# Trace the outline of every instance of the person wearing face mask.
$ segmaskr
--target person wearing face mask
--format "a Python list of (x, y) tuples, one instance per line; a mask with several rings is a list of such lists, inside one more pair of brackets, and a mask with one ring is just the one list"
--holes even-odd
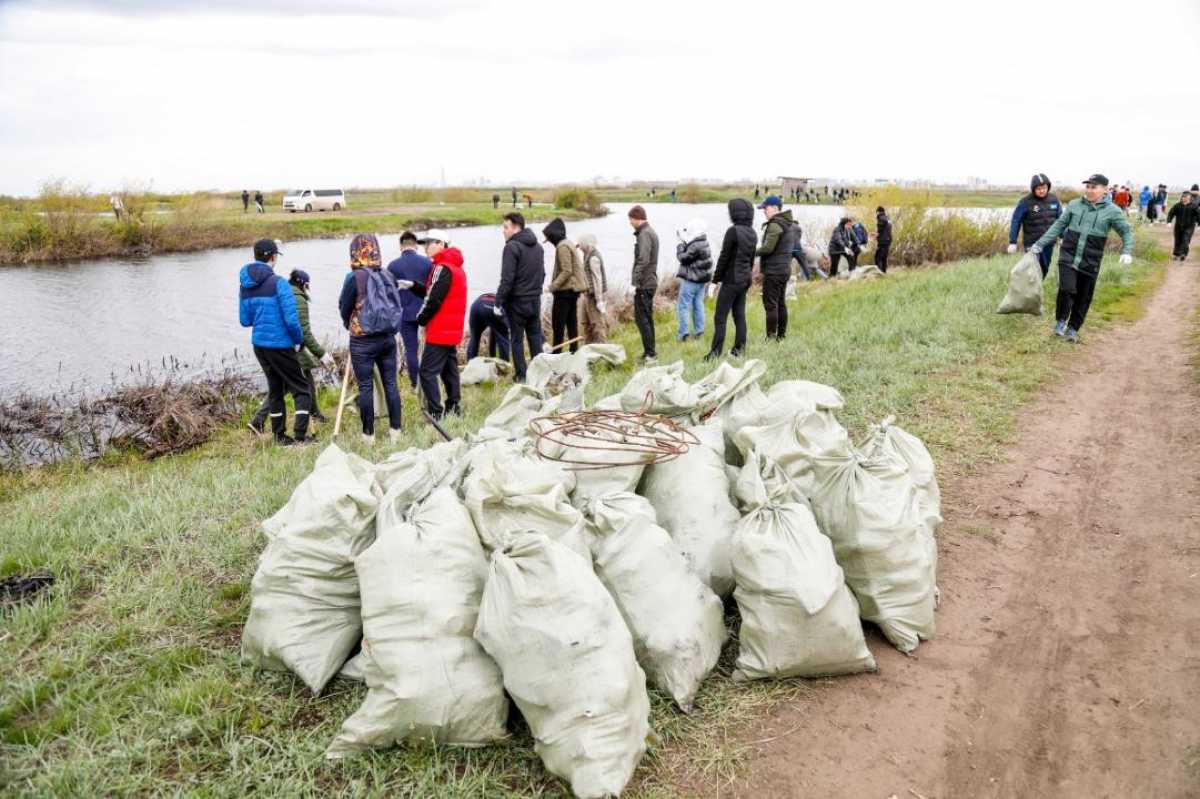
[(1067, 206), (1064, 213), (1030, 248), (1031, 253), (1040, 254), (1061, 236), (1062, 242), (1059, 264), (1059, 286), (1056, 305), (1056, 321), (1053, 333), (1073, 343), (1078, 341), (1078, 332), (1084, 323), (1093, 295), (1109, 231), (1115, 229), (1122, 239), (1121, 264), (1131, 264), (1134, 239), (1132, 229), (1123, 212), (1107, 198), (1108, 178), (1098, 172), (1085, 180), (1085, 197), (1073, 199)]
[[(1062, 214), (1062, 207), (1056, 195), (1051, 192), (1051, 180), (1044, 174), (1034, 174), (1030, 184), (1030, 193), (1019, 201), (1012, 214), (1007, 252), (1011, 255), (1017, 251), (1018, 234), (1020, 233), (1026, 250), (1046, 232)], [(1054, 247), (1052, 243), (1037, 255), (1044, 279), (1052, 262)]]

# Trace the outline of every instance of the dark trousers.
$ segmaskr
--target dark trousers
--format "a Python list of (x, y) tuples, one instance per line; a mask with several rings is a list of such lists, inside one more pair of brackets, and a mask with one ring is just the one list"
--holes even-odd
[(728, 314), (732, 311), (735, 328), (735, 337), (732, 351), (739, 354), (745, 349), (747, 334), (745, 308), (746, 296), (748, 291), (748, 287), (736, 287), (722, 282), (718, 292), (713, 320), (713, 336), (710, 351), (719, 356), (723, 349)]
[(786, 332), (788, 317), (785, 295), (786, 288), (790, 275), (763, 275), (762, 298), (765, 313), (766, 325), (766, 334), (768, 338), (784, 339)]
[(1050, 268), (1053, 262), (1054, 249), (1054, 245), (1052, 244), (1042, 250), (1038, 255), (1040, 268), (1041, 267), (1043, 279), (1047, 276)]
[(1173, 254), (1178, 257), (1185, 258), (1189, 255), (1190, 241), (1194, 233), (1195, 226), (1182, 226), (1176, 225), (1174, 228), (1174, 245)]
[(285, 394), (290, 392), (294, 398), (296, 416), (293, 436), (298, 440), (306, 438), (312, 402), (309, 378), (302, 371), (296, 351), (289, 349), (271, 349), (254, 347), (254, 351), (266, 378), (268, 387), (268, 406), (273, 436), (278, 439), (286, 435), (286, 417)]
[(636, 289), (634, 303), (634, 319), (641, 338), (643, 349), (643, 357), (648, 358), (657, 357), (653, 314), (654, 296), (656, 292), (654, 289)]
[[(440, 419), (445, 413), (458, 411), (461, 399), (459, 373), (456, 346), (431, 344), (427, 342), (422, 355), (420, 369), (421, 390), (424, 395), (428, 412), (436, 419)], [(443, 408), (439, 386), (439, 377), (446, 390), (446, 404)]]
[(524, 351), (524, 342), (528, 341), (531, 359), (541, 353), (543, 342), (541, 323), (541, 313), (540, 296), (517, 298), (510, 300), (505, 308), (510, 336), (510, 342), (516, 382), (524, 382), (526, 375), (526, 361)]
[(510, 358), (509, 329), (504, 318), (496, 316), (491, 306), (472, 306), (468, 321), (470, 333), (467, 351), (467, 360), (478, 357), (481, 346), (481, 338), (484, 332), (490, 330), (488, 353), (491, 357), (497, 357), (506, 361)]
[(1066, 322), (1069, 328), (1078, 331), (1084, 323), (1094, 292), (1097, 276), (1077, 270), (1060, 262), (1059, 267), (1059, 285), (1056, 306), (1056, 321)]
[(874, 259), (874, 263), (882, 272), (886, 273), (888, 266), (888, 258), (890, 254), (890, 248), (891, 244), (890, 241), (886, 243), (877, 243)]
[(358, 404), (364, 435), (373, 435), (375, 415), (373, 373), (377, 365), (381, 376), (391, 429), (401, 429), (401, 406), (397, 383), (397, 348), (394, 336), (389, 334), (378, 334), (369, 336), (351, 336), (349, 348), (352, 368), (359, 389)]
[(415, 389), (418, 385), (419, 373), (420, 341), (419, 334), (420, 326), (414, 321), (401, 321), (400, 337), (403, 345), (406, 369), (411, 386)]
[[(566, 341), (575, 339), (578, 335), (578, 327), (577, 312), (579, 292), (573, 291), (558, 291), (553, 293), (552, 316), (552, 345), (557, 353), (559, 345)], [(577, 341), (569, 345), (570, 352), (576, 352), (579, 345)]]
[[(317, 387), (311, 370), (302, 370), (307, 378), (311, 397), (311, 418), (319, 420), (323, 418), (319, 408)], [(262, 428), (268, 418), (270, 411), (270, 401), (267, 397), (253, 415), (251, 424), (257, 428)]]
[(844, 256), (847, 261), (849, 271), (853, 271), (857, 265), (857, 256), (851, 253), (840, 253), (836, 254), (830, 253), (831, 262), (830, 273), (830, 277), (838, 275), (839, 260)]

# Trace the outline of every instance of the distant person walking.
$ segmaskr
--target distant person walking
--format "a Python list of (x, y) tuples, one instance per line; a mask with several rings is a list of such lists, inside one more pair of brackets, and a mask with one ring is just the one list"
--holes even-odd
[(1108, 180), (1103, 174), (1095, 174), (1085, 180), (1085, 197), (1073, 199), (1067, 206), (1065, 212), (1029, 249), (1036, 255), (1051, 245), (1059, 236), (1063, 238), (1059, 263), (1059, 285), (1056, 308), (1055, 336), (1065, 336), (1069, 342), (1078, 342), (1078, 332), (1084, 323), (1093, 295), (1100, 268), (1108, 232), (1115, 229), (1123, 240), (1121, 264), (1132, 263), (1133, 234), (1131, 226), (1123, 213), (1106, 198)]
[(264, 198), (262, 192), (257, 189), (254, 195), (254, 200), (256, 205), (257, 213), (265, 213), (264, 202)]
[[(1031, 178), (1029, 194), (1021, 198), (1014, 209), (1011, 219), (1007, 251), (1010, 255), (1017, 251), (1018, 234), (1020, 233), (1025, 250), (1029, 250), (1034, 242), (1038, 241), (1062, 214), (1062, 207), (1056, 195), (1051, 192), (1051, 180), (1044, 174), (1038, 173)], [(1054, 246), (1051, 241), (1038, 255), (1043, 278), (1047, 275), (1053, 259)]]
[[(304, 342), (304, 334), (293, 291), (287, 282), (275, 274), (274, 267), (280, 252), (277, 242), (264, 238), (253, 246), (254, 261), (243, 266), (239, 275), (239, 307), (240, 325), (252, 328), (252, 345), (267, 382), (269, 415), (274, 439), (277, 444), (288, 445), (305, 442), (313, 400), (309, 382), (303, 372), (297, 354)], [(292, 393), (295, 406), (294, 438), (287, 435), (285, 393)]]
[(247, 213), (249, 204), (250, 196), (248, 190), (242, 190), (241, 197), (243, 205), (243, 214)]
[(1191, 239), (1200, 220), (1200, 207), (1197, 203), (1198, 197), (1189, 191), (1182, 193), (1180, 200), (1168, 210), (1167, 223), (1174, 223), (1174, 245), (1172, 258), (1183, 262), (1188, 257)]
[(516, 382), (525, 382), (527, 366), (524, 351), (524, 343), (528, 340), (530, 360), (542, 352), (543, 342), (541, 323), (541, 297), (545, 280), (544, 252), (534, 233), (526, 228), (524, 217), (514, 210), (503, 217), (502, 232), (506, 242), (502, 252), (500, 281), (496, 292), (495, 313), (506, 319), (510, 333), (510, 342)]
[(517, 208), (518, 196), (517, 189), (513, 186), (511, 193), (512, 206), (514, 209)]
[[(302, 346), (297, 354), (301, 370), (307, 380), (311, 398), (311, 408), (310, 419), (317, 421), (327, 421), (319, 409), (318, 393), (313, 373), (319, 363), (331, 369), (333, 364), (332, 357), (327, 353), (311, 331), (309, 307), (310, 301), (309, 294), (311, 279), (308, 273), (298, 268), (290, 273), (288, 283), (294, 295), (298, 316), (303, 334)], [(259, 434), (264, 433), (264, 426), (270, 412), (270, 403), (268, 398), (259, 408), (249, 423), (250, 429)]]
[(657, 275), (659, 246), (658, 236), (648, 222), (645, 209), (640, 205), (634, 205), (628, 212), (628, 218), (634, 231), (635, 241), (631, 281), (634, 292), (634, 319), (640, 335), (643, 347), (642, 362), (648, 364), (657, 362), (656, 340), (653, 313), (658, 281)]
[(119, 195), (114, 193), (110, 197), (110, 205), (115, 217), (116, 221), (120, 223), (124, 208), (122, 199)]
[(569, 351), (573, 353), (578, 350), (578, 299), (587, 288), (582, 257), (573, 242), (567, 238), (565, 224), (561, 218), (554, 218), (543, 230), (546, 241), (554, 247), (555, 257), (549, 289), (553, 297), (552, 312), (552, 345), (555, 352), (561, 351), (559, 346), (570, 340)]
[(746, 295), (751, 284), (758, 237), (753, 227), (754, 209), (749, 201), (736, 197), (727, 203), (731, 225), (725, 232), (712, 280), (719, 285), (713, 323), (713, 336), (706, 362), (722, 358), (727, 319), (732, 311), (735, 327), (735, 341), (729, 354), (736, 358), (744, 354), (747, 338), (747, 329), (745, 311)]
[(598, 250), (596, 235), (588, 233), (579, 236), (578, 245), (583, 259), (584, 275), (587, 286), (585, 293), (579, 298), (579, 325), (585, 344), (601, 343), (607, 340), (606, 295), (608, 290), (606, 272), (602, 255)]
[(763, 276), (762, 299), (765, 313), (766, 335), (768, 339), (782, 341), (786, 334), (788, 315), (785, 296), (787, 284), (791, 276), (791, 260), (795, 234), (794, 230), (795, 224), (790, 211), (783, 211), (782, 200), (776, 195), (769, 195), (759, 207), (768, 219), (763, 226), (762, 242), (756, 253), (760, 260), (760, 270)]
[(848, 270), (852, 272), (857, 266), (857, 259), (860, 249), (858, 242), (853, 230), (853, 219), (843, 216), (832, 233), (828, 250), (831, 261), (830, 276), (834, 277), (838, 274), (840, 258), (845, 257), (848, 265)]
[[(425, 342), (420, 365), (420, 383), (429, 415), (437, 421), (448, 415), (462, 416), (460, 380), (457, 352), (463, 337), (467, 303), (468, 286), (461, 250), (449, 245), (446, 234), (436, 229), (425, 233), (421, 241), (433, 265), (427, 284), (414, 284), (412, 288), (424, 301), (417, 318), (418, 324), (425, 328)], [(439, 378), (446, 394), (446, 403), (442, 405)]]
[(495, 314), (495, 293), (485, 293), (476, 299), (470, 307), (468, 316), (469, 338), (466, 356), (469, 361), (480, 354), (483, 332), (489, 332), (488, 355), (508, 362), (510, 356), (509, 331), (504, 318)]
[(888, 259), (892, 242), (892, 224), (884, 208), (881, 206), (876, 209), (877, 230), (876, 235), (876, 247), (874, 262), (881, 272), (886, 273), (888, 268)]
[(705, 317), (704, 296), (705, 288), (712, 279), (714, 265), (710, 246), (706, 234), (707, 225), (702, 218), (692, 218), (682, 229), (678, 230), (676, 252), (679, 268), (676, 276), (680, 281), (677, 302), (678, 329), (677, 338), (682, 342), (689, 338), (700, 339), (705, 331)]
[[(422, 304), (421, 298), (411, 289), (400, 289), (399, 294), (402, 312), (402, 319), (399, 331), (404, 350), (406, 369), (411, 387), (416, 390), (419, 381), (420, 347), (420, 327), (416, 320)], [(423, 286), (428, 280), (431, 269), (430, 258), (418, 251), (418, 237), (410, 231), (405, 231), (399, 238), (401, 255), (389, 263), (387, 269), (395, 281), (409, 281)]]
[(350, 270), (344, 281), (338, 303), (343, 324), (350, 334), (349, 350), (352, 370), (358, 385), (358, 403), (364, 443), (373, 444), (375, 415), (373, 373), (378, 367), (390, 424), (389, 437), (392, 442), (399, 441), (401, 428), (401, 408), (397, 382), (397, 350), (395, 337), (402, 317), (402, 308), (397, 285), (390, 272), (383, 270), (379, 244), (374, 234), (357, 234), (350, 243)]
[(1165, 184), (1159, 184), (1156, 191), (1155, 198), (1155, 204), (1157, 207), (1156, 217), (1165, 215), (1168, 196), (1167, 188)]
[(1144, 185), (1138, 196), (1138, 201), (1139, 211), (1144, 218), (1148, 218), (1149, 209), (1152, 199), (1152, 195), (1148, 185)]

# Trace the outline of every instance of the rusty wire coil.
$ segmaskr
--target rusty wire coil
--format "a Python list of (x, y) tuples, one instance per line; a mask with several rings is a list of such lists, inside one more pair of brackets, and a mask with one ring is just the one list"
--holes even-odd
[[(638, 411), (587, 410), (566, 412), (535, 418), (529, 424), (539, 457), (569, 465), (572, 470), (601, 469), (663, 463), (674, 460), (699, 443), (694, 434), (667, 418)], [(629, 458), (618, 460), (609, 455), (603, 461), (585, 459), (586, 451), (613, 453), (629, 453)]]

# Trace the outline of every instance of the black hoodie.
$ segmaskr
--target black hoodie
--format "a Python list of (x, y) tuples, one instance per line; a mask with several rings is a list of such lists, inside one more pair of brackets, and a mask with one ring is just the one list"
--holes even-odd
[(753, 264), (758, 241), (757, 233), (753, 227), (754, 210), (749, 201), (736, 197), (728, 202), (729, 213), (732, 224), (725, 233), (713, 278), (714, 282), (736, 288), (748, 288), (752, 282)]
[(526, 227), (511, 237), (505, 245), (503, 250), (500, 282), (496, 292), (496, 305), (505, 308), (512, 300), (527, 299), (533, 297), (540, 297), (545, 279), (545, 258), (544, 251), (533, 232)]

